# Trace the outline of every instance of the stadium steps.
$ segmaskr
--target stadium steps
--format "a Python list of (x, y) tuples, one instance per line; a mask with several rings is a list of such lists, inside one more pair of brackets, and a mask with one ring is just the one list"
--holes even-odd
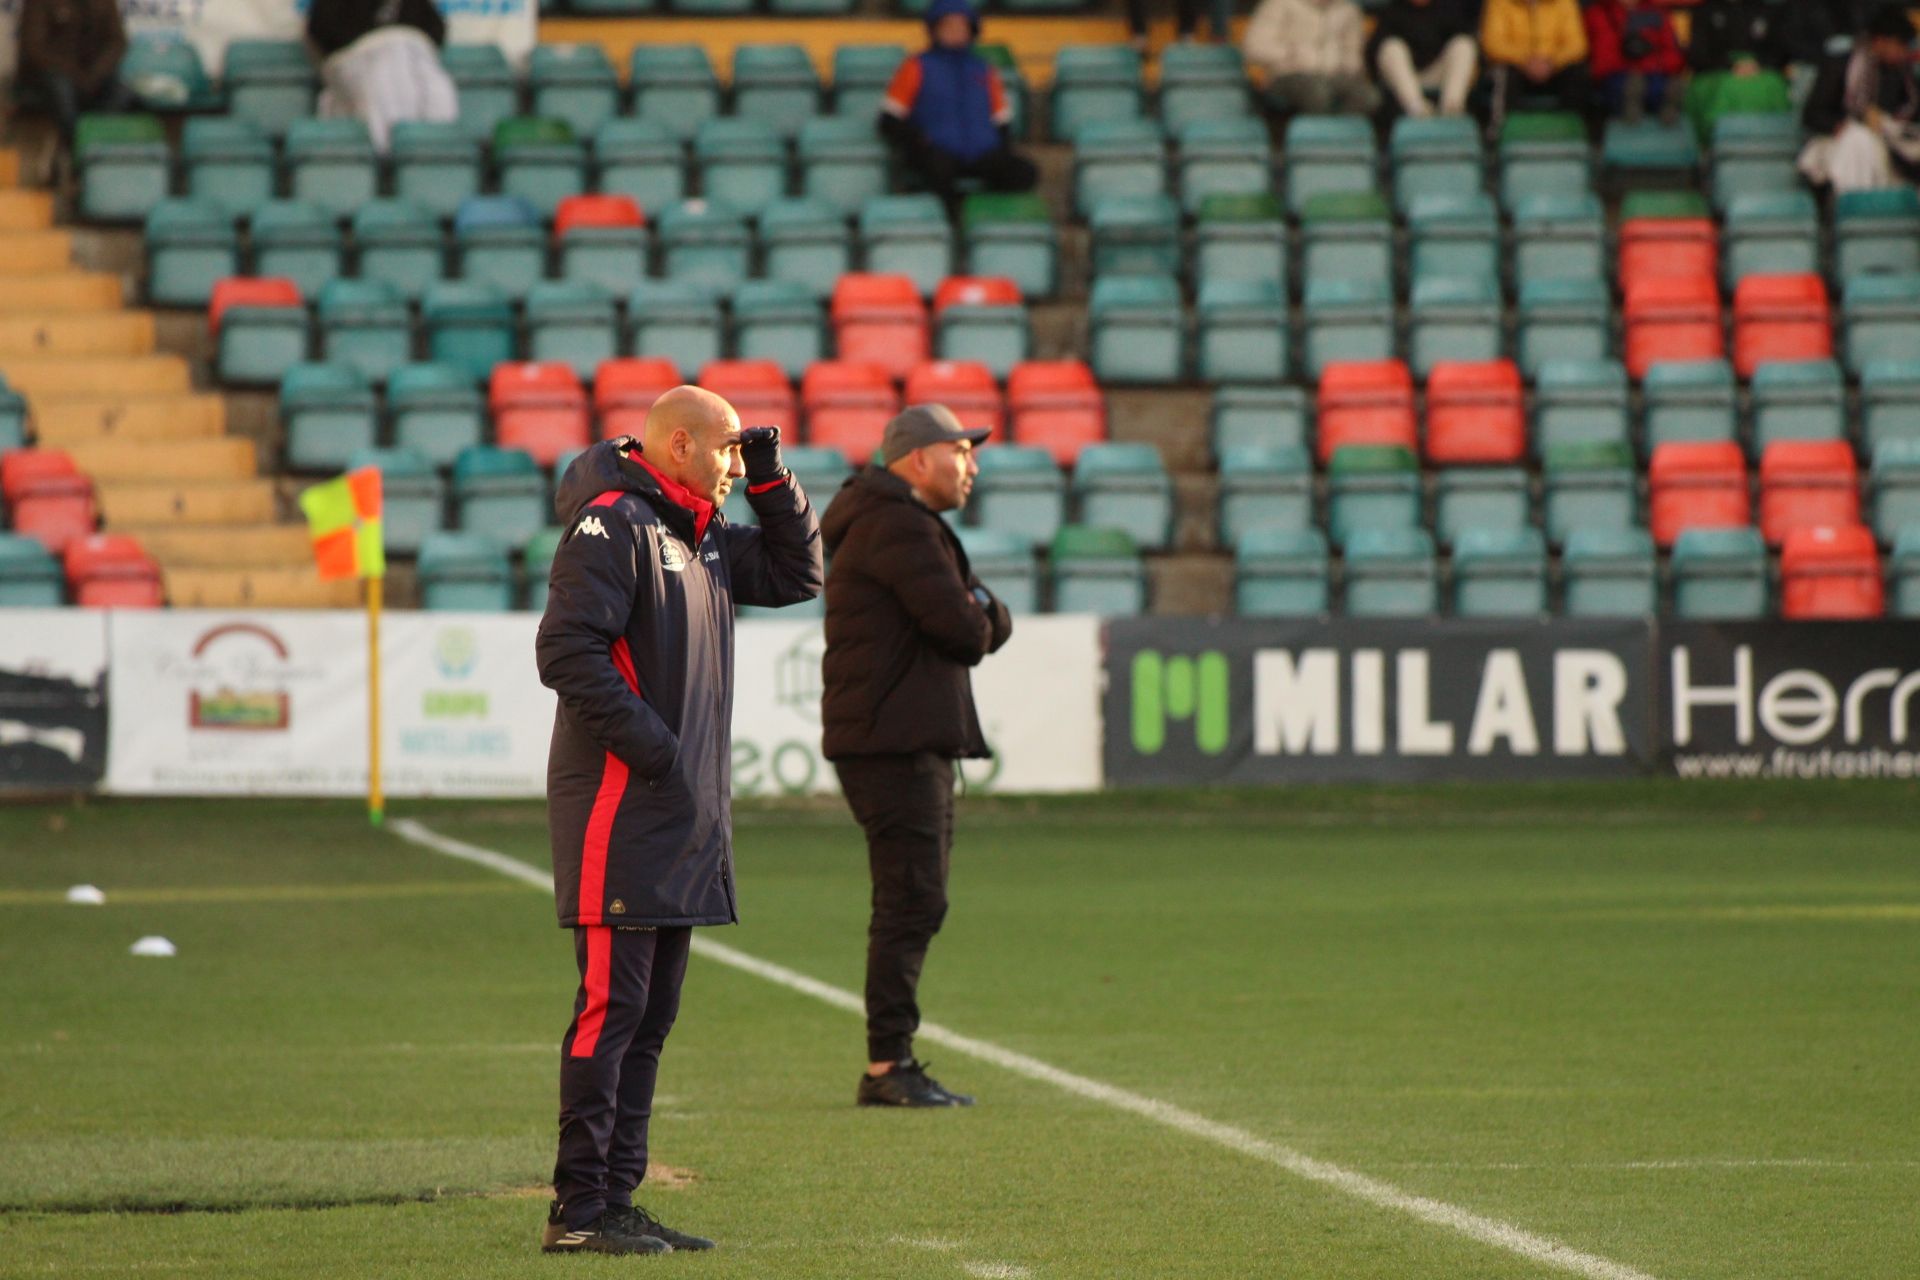
[(52, 193), (14, 187), (0, 189), (0, 233), (45, 231), (53, 226), (55, 205)]
[(108, 526), (116, 531), (123, 525), (134, 528), (170, 523), (183, 526), (248, 526), (274, 521), (278, 510), (274, 481), (264, 478), (183, 483), (140, 480), (107, 481), (98, 486), (98, 496)]
[(103, 356), (152, 354), (155, 344), (155, 325), (150, 312), (106, 312), (95, 314), (56, 312), (17, 312), (0, 314), (0, 358), (15, 355)]
[(213, 568), (179, 567), (162, 561), (168, 599), (176, 607), (199, 608), (354, 608), (360, 600), (357, 580), (322, 581), (310, 564), (299, 567), (230, 567)]
[[(93, 312), (116, 310), (123, 305), (123, 284), (121, 278), (113, 274), (57, 269), (17, 274), (0, 273), (0, 313)], [(39, 236), (28, 236), (29, 241), (42, 244)], [(0, 244), (11, 244), (10, 240), (0, 238)], [(0, 254), (0, 259), (7, 259), (9, 254)]]
[(7, 237), (7, 252), (0, 260), (0, 280), (28, 276), (58, 273), (69, 267), (73, 256), (73, 237), (64, 229), (36, 232), (19, 232)]
[(37, 399), (32, 405), (37, 438), (61, 446), (94, 438), (144, 440), (196, 438), (221, 435), (226, 429), (226, 415), (221, 397), (204, 393), (141, 396), (89, 395)]
[(131, 441), (98, 439), (73, 442), (66, 447), (76, 464), (100, 482), (143, 479), (153, 481), (239, 480), (257, 475), (256, 453), (251, 441), (222, 436), (210, 438), (151, 441)]
[(179, 394), (193, 389), (188, 362), (172, 355), (149, 355), (100, 358), (60, 356), (17, 356), (0, 354), (0, 368), (10, 385), (30, 400), (95, 395), (107, 387), (122, 395)]
[(114, 531), (133, 535), (162, 564), (181, 570), (227, 569), (242, 571), (285, 568), (298, 565), (310, 556), (308, 533), (304, 527), (291, 524), (264, 523), (196, 524), (172, 522), (141, 525), (116, 523)]

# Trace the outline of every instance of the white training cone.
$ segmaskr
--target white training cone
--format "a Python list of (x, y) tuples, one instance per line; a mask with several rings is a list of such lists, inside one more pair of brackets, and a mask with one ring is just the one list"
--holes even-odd
[(162, 936), (150, 935), (139, 939), (130, 949), (132, 955), (150, 957), (172, 957), (176, 955), (176, 947), (172, 942)]
[(66, 901), (71, 904), (82, 905), (103, 905), (106, 899), (102, 890), (92, 884), (82, 884), (71, 887), (66, 894)]

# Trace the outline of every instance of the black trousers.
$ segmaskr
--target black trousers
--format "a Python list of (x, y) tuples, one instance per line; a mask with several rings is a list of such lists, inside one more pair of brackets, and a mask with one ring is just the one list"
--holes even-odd
[(848, 757), (834, 762), (844, 794), (867, 839), (872, 891), (865, 992), (869, 1062), (892, 1062), (912, 1057), (912, 1038), (920, 1023), (917, 988), (930, 942), (941, 927), (948, 909), (947, 888), (953, 827), (954, 768), (948, 757), (929, 752), (906, 755)]
[(1038, 172), (1035, 164), (1007, 147), (973, 160), (962, 160), (953, 154), (916, 139), (903, 150), (906, 164), (921, 174), (930, 190), (941, 198), (950, 210), (957, 209), (961, 196), (959, 185), (963, 179), (976, 179), (992, 192), (1020, 193), (1031, 190), (1037, 182)]
[(649, 1124), (660, 1053), (677, 1015), (693, 931), (684, 927), (649, 930), (584, 927), (574, 929), (576, 957), (582, 975), (573, 1015), (561, 1047), (559, 1139), (553, 1186), (567, 1226), (586, 1226), (610, 1204), (627, 1205), (647, 1172)]

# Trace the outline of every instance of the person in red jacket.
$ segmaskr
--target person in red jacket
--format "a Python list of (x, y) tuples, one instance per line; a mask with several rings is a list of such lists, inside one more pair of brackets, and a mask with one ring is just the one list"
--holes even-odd
[(1589, 45), (1589, 71), (1607, 114), (1635, 121), (1651, 110), (1671, 119), (1676, 115), (1682, 98), (1678, 82), (1687, 65), (1669, 14), (1650, 0), (1596, 0), (1585, 9), (1584, 19)]

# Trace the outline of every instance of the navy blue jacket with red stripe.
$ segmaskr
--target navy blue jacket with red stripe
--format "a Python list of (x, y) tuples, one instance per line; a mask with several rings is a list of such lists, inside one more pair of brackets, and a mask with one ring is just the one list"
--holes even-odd
[(681, 926), (731, 923), (738, 919), (732, 873), (730, 789), (734, 604), (781, 606), (811, 600), (822, 591), (824, 573), (818, 519), (789, 472), (747, 477), (748, 497), (760, 527), (733, 527), (706, 502), (660, 475), (619, 441), (597, 443), (569, 467), (555, 501), (566, 534), (555, 556), (536, 648), (540, 679), (559, 696), (548, 766), (549, 813), (557, 907), (560, 925)]

